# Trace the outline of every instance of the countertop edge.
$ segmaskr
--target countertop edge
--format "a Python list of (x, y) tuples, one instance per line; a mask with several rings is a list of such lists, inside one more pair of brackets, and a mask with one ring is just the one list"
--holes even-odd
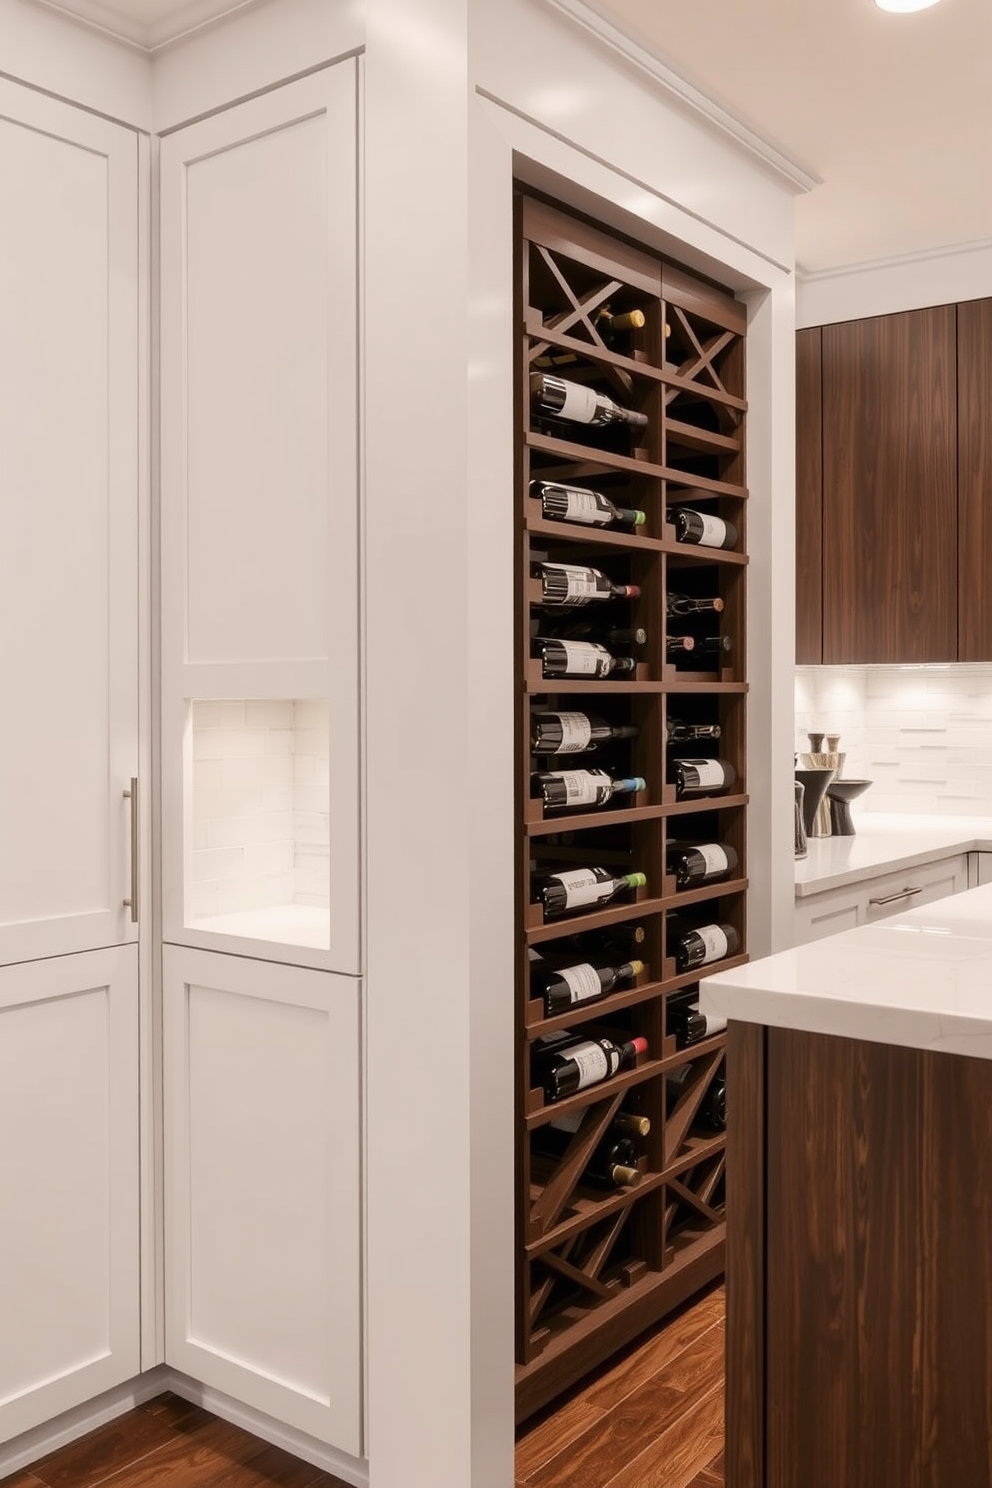
[(870, 881), (901, 870), (921, 866), (971, 852), (992, 852), (992, 837), (973, 833), (952, 842), (900, 852), (870, 864), (863, 864), (858, 867), (825, 872), (822, 876), (795, 884), (795, 900), (807, 899), (832, 890)]

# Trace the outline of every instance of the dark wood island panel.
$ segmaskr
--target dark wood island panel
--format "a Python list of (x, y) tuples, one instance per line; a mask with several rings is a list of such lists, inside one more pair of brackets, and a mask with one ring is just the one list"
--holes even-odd
[(730, 1025), (729, 1071), (736, 1074), (733, 1140), (728, 1148), (727, 1488), (962, 1488), (992, 1483), (992, 1065), (988, 1061), (792, 1031)]

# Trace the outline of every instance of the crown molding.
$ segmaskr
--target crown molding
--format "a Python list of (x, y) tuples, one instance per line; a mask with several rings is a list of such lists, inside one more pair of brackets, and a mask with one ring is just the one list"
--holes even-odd
[(630, 37), (583, 0), (543, 0), (549, 6), (563, 14), (590, 34), (602, 45), (618, 54), (652, 80), (661, 90), (674, 97), (755, 157), (799, 192), (809, 192), (823, 180), (800, 163), (787, 155), (697, 88), (640, 43)]
[(167, 19), (148, 24), (129, 18), (114, 7), (103, 4), (100, 0), (32, 0), (35, 4), (64, 16), (73, 21), (98, 31), (115, 41), (146, 55), (152, 56), (200, 30), (218, 23), (231, 15), (259, 4), (262, 0), (193, 0), (180, 6)]
[(992, 238), (983, 238), (867, 260), (850, 262), (820, 269), (810, 269), (796, 265), (796, 279), (802, 283), (814, 283), (922, 263), (953, 258), (974, 253), (992, 252)]

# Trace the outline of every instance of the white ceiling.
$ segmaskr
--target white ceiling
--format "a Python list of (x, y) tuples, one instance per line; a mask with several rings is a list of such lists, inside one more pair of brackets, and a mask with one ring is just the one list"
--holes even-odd
[[(883, 13), (869, 0), (593, 0), (592, 7), (751, 129), (823, 181), (796, 202), (797, 260), (807, 273), (992, 239), (992, 3), (988, 0), (945, 0), (930, 10), (902, 16)], [(89, 19), (150, 50), (221, 14), (253, 4), (258, 0), (41, 0)]]
[(992, 239), (992, 4), (987, 0), (946, 0), (927, 11), (905, 15), (882, 13), (871, 0), (594, 0), (594, 8), (661, 60), (823, 182), (796, 201), (797, 259), (807, 272)]
[(257, 2), (257, 0), (41, 0), (41, 3), (66, 11), (150, 52), (162, 45), (219, 16)]

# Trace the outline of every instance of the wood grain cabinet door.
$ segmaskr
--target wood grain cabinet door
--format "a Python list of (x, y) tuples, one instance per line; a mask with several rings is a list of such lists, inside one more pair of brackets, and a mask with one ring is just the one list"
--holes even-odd
[(822, 327), (823, 466), (823, 663), (912, 663), (957, 660), (956, 308), (952, 305)]
[(958, 660), (965, 662), (992, 660), (992, 586), (989, 582), (989, 565), (992, 554), (992, 298), (957, 305), (958, 511)]
[(798, 331), (796, 337), (796, 662), (801, 665), (821, 663), (823, 651), (822, 620), (822, 570), (823, 536), (821, 360), (822, 328), (817, 326)]

